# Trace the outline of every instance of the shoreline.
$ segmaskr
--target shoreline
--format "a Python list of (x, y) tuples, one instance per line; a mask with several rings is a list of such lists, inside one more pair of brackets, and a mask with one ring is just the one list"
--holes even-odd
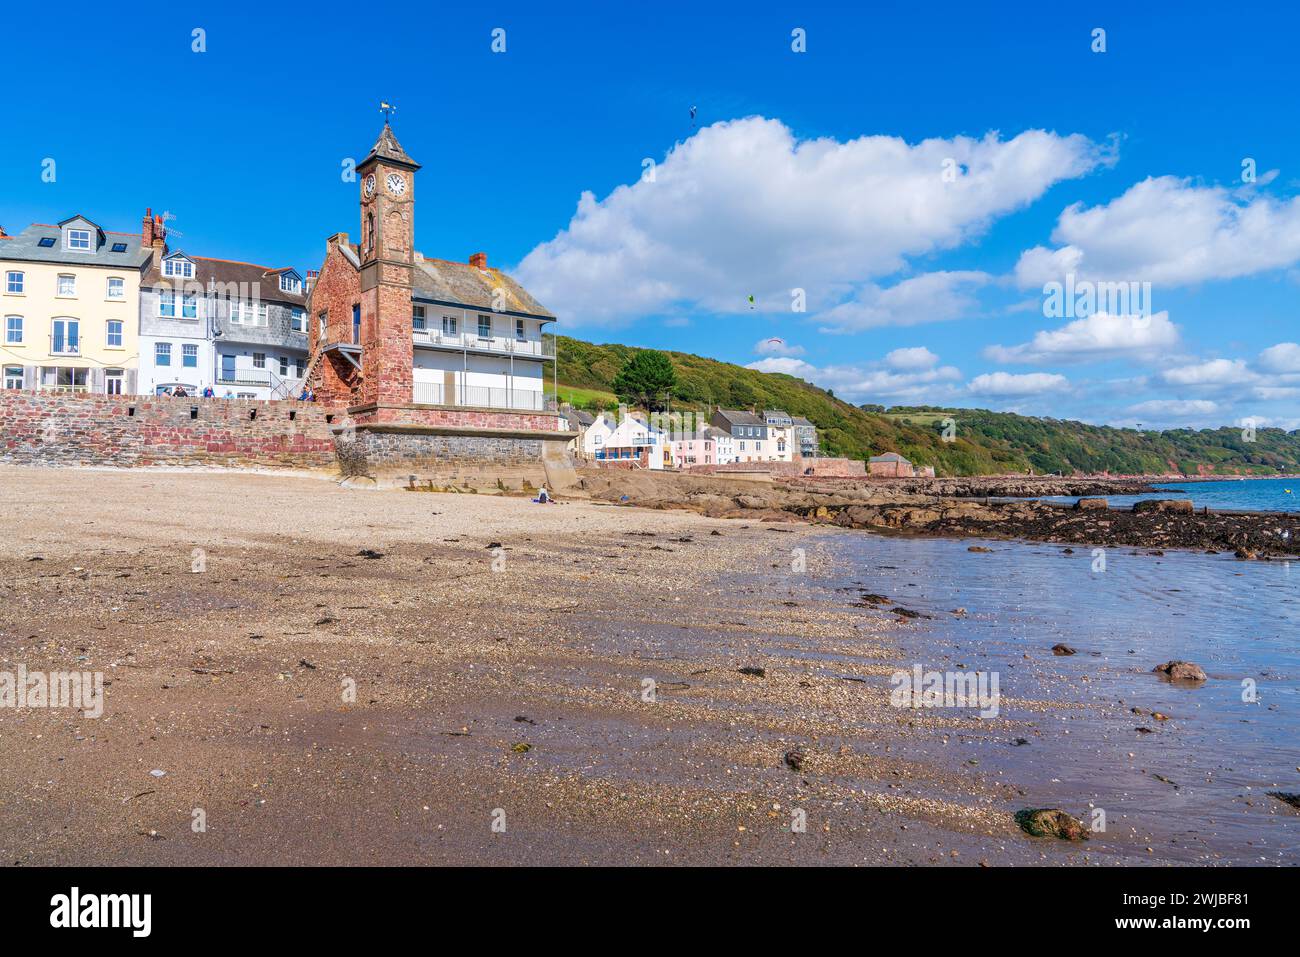
[[(612, 504), (694, 511), (707, 516), (768, 521), (797, 521), (891, 534), (949, 538), (979, 537), (1072, 545), (1231, 552), (1244, 559), (1268, 559), (1300, 554), (1300, 512), (1198, 511), (1188, 499), (1177, 499), (1174, 490), (1152, 490), (1172, 498), (1146, 502), (1129, 509), (1111, 508), (1105, 496), (1147, 492), (1142, 483), (1051, 480), (1036, 481), (904, 479), (891, 482), (839, 480), (820, 482), (807, 479), (763, 483), (669, 474), (583, 470), (577, 493)], [(1078, 495), (1081, 500), (1072, 506), (1027, 496)]]

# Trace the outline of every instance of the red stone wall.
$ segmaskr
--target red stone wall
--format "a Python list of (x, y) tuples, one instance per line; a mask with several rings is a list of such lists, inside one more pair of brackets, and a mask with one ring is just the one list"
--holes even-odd
[(345, 414), (314, 403), (221, 399), (189, 399), (26, 392), (0, 390), (0, 463), (36, 465), (157, 466), (206, 466), (260, 468), (335, 469), (337, 465), (332, 425), (347, 425)]
[(441, 407), (405, 404), (384, 406), (358, 406), (350, 410), (359, 421), (389, 424), (408, 424), (418, 426), (444, 426), (501, 430), (557, 432), (559, 416), (554, 413), (509, 411), (505, 410), (481, 410), (473, 408)]
[[(360, 301), (360, 273), (339, 250), (337, 242), (347, 243), (346, 233), (331, 238), (327, 253), (309, 301), (309, 355), (315, 357), (319, 346), (318, 317), (321, 311), (327, 311), (327, 340), (331, 342), (351, 342), (352, 306)], [(354, 390), (359, 375), (345, 358), (322, 358), (314, 364), (309, 381), (321, 402), (342, 407), (355, 403)]]

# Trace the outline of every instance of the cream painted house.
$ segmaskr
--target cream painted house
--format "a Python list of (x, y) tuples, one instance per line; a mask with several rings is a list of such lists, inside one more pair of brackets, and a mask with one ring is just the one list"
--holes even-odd
[(0, 238), (0, 315), (3, 325), (0, 353), (4, 388), (79, 391), (115, 394), (133, 394), (139, 361), (140, 278), (152, 255), (139, 233), (108, 232), (80, 214), (55, 225), (33, 224), (15, 236)]

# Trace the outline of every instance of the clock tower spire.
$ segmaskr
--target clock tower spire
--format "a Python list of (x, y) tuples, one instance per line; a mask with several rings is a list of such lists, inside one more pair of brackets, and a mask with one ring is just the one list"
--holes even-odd
[[(361, 405), (377, 407), (411, 403), (413, 357), (411, 300), (414, 264), (414, 175), (421, 167), (402, 148), (387, 121), (370, 152), (357, 168), (361, 185), (360, 290), (360, 316), (359, 341), (362, 351)], [(385, 104), (386, 118), (392, 108)]]

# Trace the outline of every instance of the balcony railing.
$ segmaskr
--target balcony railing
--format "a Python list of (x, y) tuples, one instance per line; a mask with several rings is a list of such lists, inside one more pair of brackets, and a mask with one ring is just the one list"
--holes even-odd
[(216, 377), (216, 385), (255, 387), (269, 388), (273, 393), (273, 397), (294, 397), (301, 388), (302, 379), (293, 377), (282, 378), (272, 370), (252, 368), (236, 368), (233, 374), (225, 370), (219, 371)]
[(443, 383), (417, 382), (413, 383), (413, 402), (421, 404), (476, 407), (523, 411), (543, 411), (548, 407), (544, 392), (493, 387), (463, 386), (448, 392)]
[(60, 334), (50, 334), (50, 351), (51, 355), (64, 355), (75, 356), (80, 355), (80, 340), (77, 334), (64, 335)]
[(516, 355), (539, 358), (555, 358), (555, 342), (553, 338), (535, 339), (523, 339), (501, 336), (480, 337), (477, 333), (469, 332), (448, 333), (437, 329), (417, 329), (412, 332), (415, 346), (432, 346), (452, 349)]

